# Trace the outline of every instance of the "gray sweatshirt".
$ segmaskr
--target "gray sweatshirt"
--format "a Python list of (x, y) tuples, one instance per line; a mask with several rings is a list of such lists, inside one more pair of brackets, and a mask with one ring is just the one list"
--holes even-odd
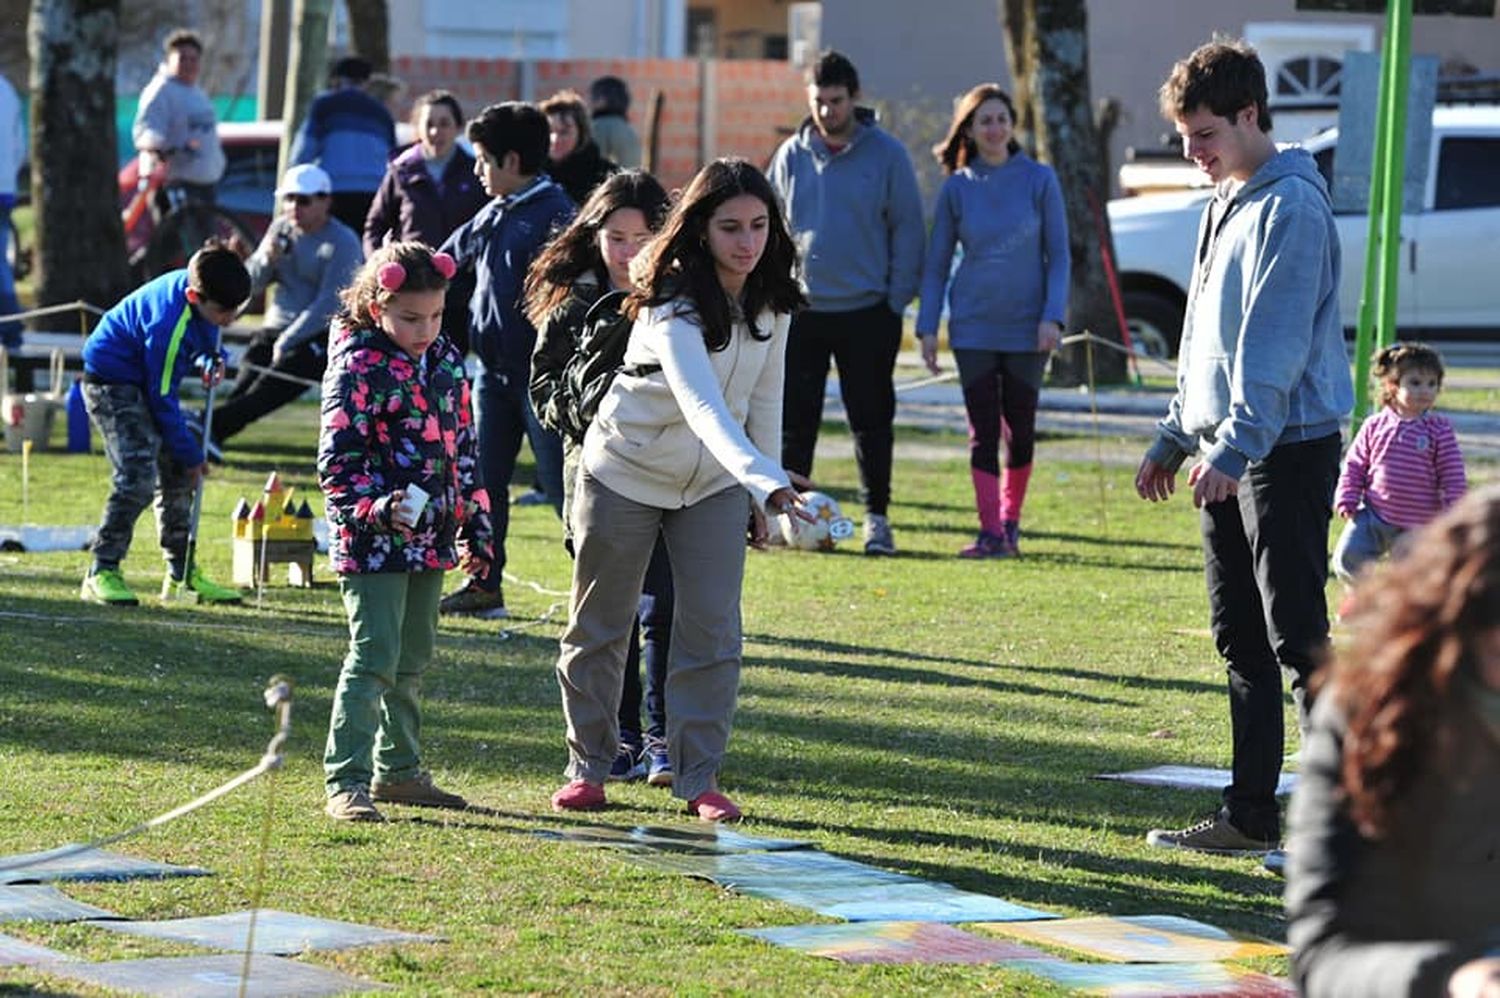
[(814, 310), (840, 312), (865, 308), (883, 301), (899, 314), (915, 296), (919, 285), (926, 234), (921, 201), (912, 164), (904, 146), (876, 124), (873, 113), (860, 107), (851, 141), (835, 155), (809, 120), (776, 150), (767, 175), (783, 201), (792, 236), (798, 246), (803, 286)]
[(1189, 453), (1199, 449), (1212, 467), (1238, 480), (1250, 462), (1263, 460), (1276, 445), (1317, 439), (1337, 432), (1353, 406), (1353, 387), (1339, 312), (1340, 248), (1327, 188), (1310, 154), (1294, 146), (1278, 152), (1242, 184), (1223, 183), (1203, 215), (1179, 353), (1177, 391), (1147, 457), (1174, 471)]
[(225, 158), (218, 136), (215, 110), (207, 95), (197, 86), (188, 84), (171, 75), (162, 66), (142, 93), (133, 127), (133, 141), (138, 150), (172, 151), (168, 159), (167, 181), (205, 185), (212, 185), (218, 182), (225, 169)]
[(246, 261), (255, 294), (274, 281), (276, 285), (264, 317), (264, 328), (281, 330), (276, 342), (283, 353), (324, 334), (331, 319), (339, 308), (338, 293), (349, 284), (364, 259), (359, 236), (332, 216), (319, 231), (311, 234), (297, 233), (289, 221), (283, 217), (272, 222), (272, 233), (290, 235), (292, 247), (273, 263), (259, 250)]

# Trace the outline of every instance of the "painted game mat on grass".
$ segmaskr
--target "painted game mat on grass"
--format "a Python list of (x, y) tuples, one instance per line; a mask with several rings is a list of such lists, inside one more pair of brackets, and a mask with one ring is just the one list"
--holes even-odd
[(1015, 943), (986, 939), (942, 923), (868, 921), (850, 923), (790, 926), (741, 930), (741, 934), (794, 950), (847, 963), (868, 964), (991, 964), (1009, 960), (1044, 959), (1046, 954)]
[(1293, 998), (1295, 991), (1287, 981), (1240, 968), (1214, 963), (1114, 964), (1075, 963), (1058, 960), (1019, 960), (1004, 962), (1005, 968), (1034, 974), (1086, 994), (1125, 998), (1214, 998), (1221, 996), (1240, 998)]
[[(255, 921), (253, 951), (262, 954), (290, 955), (313, 950), (331, 950), (382, 944), (439, 942), (440, 937), (320, 918), (270, 909), (260, 909)], [(208, 948), (244, 952), (250, 927), (251, 911), (243, 911), (219, 915), (155, 921), (101, 922), (99, 927), (120, 933), (178, 941)]]
[(978, 922), (1047, 919), (1056, 915), (990, 896), (962, 891), (950, 885), (894, 872), (813, 850), (715, 856), (633, 855), (629, 859), (648, 868), (706, 879), (736, 892), (803, 907), (828, 916), (854, 921)]
[(0, 967), (9, 966), (31, 966), (72, 961), (73, 957), (27, 941), (0, 934)]
[(1095, 916), (1026, 924), (1004, 923), (986, 927), (1005, 935), (1067, 948), (1101, 959), (1134, 963), (1205, 962), (1285, 955), (1288, 951), (1284, 945), (1254, 936), (1234, 933), (1191, 919), (1166, 914), (1116, 917)]
[(241, 976), (244, 965), (243, 953), (210, 956), (60, 964), (45, 971), (56, 976), (155, 998), (207, 998), (244, 995), (250, 998), (310, 998), (385, 989), (383, 985), (366, 982), (319, 966), (272, 956), (256, 956), (251, 961), (249, 978), (241, 992)]
[[(1232, 782), (1231, 771), (1207, 767), (1176, 765), (1160, 765), (1155, 767), (1118, 773), (1097, 774), (1096, 779), (1117, 781), (1152, 786), (1220, 791)], [(1297, 773), (1282, 772), (1276, 791), (1278, 795), (1289, 795), (1297, 784)]]
[(634, 852), (649, 852), (703, 854), (725, 854), (746, 852), (808, 849), (813, 843), (801, 840), (758, 837), (725, 827), (661, 826), (638, 826), (631, 828), (604, 826), (586, 826), (573, 828), (540, 830), (536, 834), (542, 837), (581, 845), (611, 847)]
[(104, 909), (73, 900), (50, 885), (0, 885), (0, 922), (29, 920), (51, 922), (69, 922), (93, 919), (112, 919), (121, 917)]
[(0, 856), (0, 885), (35, 883), (64, 880), (91, 881), (120, 881), (138, 878), (160, 878), (182, 876), (210, 876), (207, 870), (144, 860), (95, 848), (64, 856), (77, 846), (69, 844), (41, 852)]

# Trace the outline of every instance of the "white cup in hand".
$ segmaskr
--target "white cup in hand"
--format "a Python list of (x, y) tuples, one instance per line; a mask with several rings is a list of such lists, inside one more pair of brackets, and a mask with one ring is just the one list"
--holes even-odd
[(403, 487), (403, 500), (394, 508), (393, 518), (409, 527), (415, 527), (429, 499), (429, 495), (420, 486), (414, 484)]

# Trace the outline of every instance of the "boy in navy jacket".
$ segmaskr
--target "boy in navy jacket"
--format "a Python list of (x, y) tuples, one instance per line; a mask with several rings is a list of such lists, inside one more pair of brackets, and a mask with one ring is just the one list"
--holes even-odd
[(138, 600), (125, 583), (120, 567), (129, 547), (137, 517), (156, 498), (159, 538), (168, 566), (162, 598), (176, 591), (190, 592), (203, 602), (237, 602), (241, 593), (213, 583), (186, 565), (192, 503), (198, 483), (207, 472), (203, 447), (187, 425), (177, 392), (181, 378), (197, 372), (216, 378), (222, 365), (217, 328), (233, 322), (250, 295), (250, 277), (235, 252), (215, 244), (194, 254), (185, 270), (170, 272), (144, 285), (116, 305), (101, 320), (84, 345), (84, 399), (88, 411), (103, 440), (112, 469), (111, 489), (93, 547), (93, 564), (81, 587), (82, 599), (112, 605), (137, 605)]
[(575, 209), (564, 190), (543, 172), (551, 139), (548, 120), (537, 107), (518, 101), (487, 106), (466, 128), (476, 154), (475, 173), (493, 200), (451, 235), (441, 247), (464, 269), (472, 268), (477, 283), (469, 308), (471, 346), (478, 359), (475, 397), (481, 477), (490, 498), (496, 552), (488, 573), (443, 598), (441, 612), (495, 619), (507, 616), (499, 581), (506, 561), (504, 543), (508, 528), (507, 491), (523, 435), (529, 440), (537, 465), (538, 476), (559, 515), (561, 510), (562, 448), (559, 435), (542, 427), (529, 402), (530, 363), (537, 332), (522, 311), (523, 287), (530, 264), (545, 243), (572, 219)]

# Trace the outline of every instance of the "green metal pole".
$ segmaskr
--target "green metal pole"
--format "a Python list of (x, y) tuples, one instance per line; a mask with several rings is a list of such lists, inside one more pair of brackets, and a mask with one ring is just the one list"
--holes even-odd
[(1386, 31), (1384, 35), (1371, 167), (1366, 247), (1355, 346), (1355, 364), (1354, 383), (1356, 397), (1351, 430), (1351, 436), (1370, 412), (1369, 388), (1370, 370), (1375, 338), (1376, 307), (1380, 296), (1380, 281), (1387, 181), (1386, 166), (1391, 136), (1387, 128), (1390, 107), (1395, 95), (1395, 69), (1397, 61), (1394, 48), (1397, 32), (1395, 25), (1401, 0), (1395, 0), (1389, 5)]
[(1391, 5), (1397, 14), (1395, 29), (1394, 97), (1388, 110), (1388, 131), (1384, 221), (1386, 231), (1382, 246), (1381, 289), (1380, 311), (1377, 320), (1378, 346), (1383, 347), (1395, 342), (1397, 323), (1396, 319), (1399, 285), (1401, 237), (1401, 222), (1404, 206), (1404, 156), (1410, 70), (1410, 45), (1412, 0), (1395, 0)]

